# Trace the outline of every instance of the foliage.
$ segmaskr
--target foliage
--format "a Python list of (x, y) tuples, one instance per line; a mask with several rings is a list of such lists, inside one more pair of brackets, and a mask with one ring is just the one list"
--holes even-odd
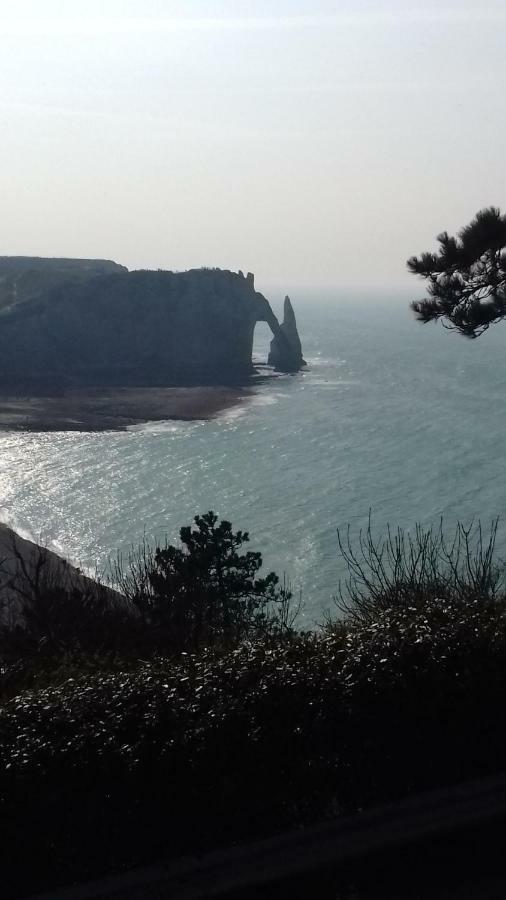
[(290, 635), (301, 604), (293, 604), (290, 585), (272, 572), (261, 578), (262, 556), (257, 552), (240, 553), (241, 546), (250, 540), (247, 532), (233, 530), (229, 521), (222, 521), (211, 511), (195, 518), (195, 527), (187, 526), (180, 530), (181, 546), (150, 547), (146, 543), (130, 555), (127, 565), (118, 557), (113, 574), (116, 590), (84, 577), (71, 567), (55, 569), (47, 552), (41, 547), (31, 566), (27, 566), (20, 549), (13, 543), (12, 554), (17, 561), (16, 577), (8, 577), (10, 588), (8, 597), (0, 600), (0, 661), (11, 666), (8, 682), (12, 683), (14, 662), (21, 683), (28, 686), (40, 671), (57, 671), (72, 658), (81, 662), (87, 658), (132, 660), (214, 645), (228, 646), (264, 635)]
[[(506, 743), (501, 717), (506, 694), (506, 619), (504, 603), (456, 605), (435, 599), (424, 607), (384, 609), (372, 623), (335, 623), (322, 633), (246, 642), (226, 653), (209, 650), (140, 662), (137, 667), (73, 674), (60, 683), (19, 694), (0, 708), (0, 791), (4, 821), (24, 821), (22, 844), (8, 831), (4, 838), (10, 848), (2, 878), (36, 880), (30, 887), (88, 877), (123, 866), (252, 838), (406, 795), (411, 792), (495, 771), (503, 767)], [(29, 871), (20, 861), (30, 855)]]
[(418, 524), (413, 534), (399, 528), (394, 533), (388, 525), (386, 538), (374, 539), (370, 516), (367, 529), (360, 531), (356, 543), (352, 539), (349, 527), (345, 536), (338, 529), (338, 546), (349, 573), (345, 583), (340, 585), (337, 605), (342, 614), (365, 624), (370, 623), (381, 611), (402, 608), (423, 608), (436, 598), (462, 606), (470, 603), (489, 604), (506, 593), (505, 566), (494, 556), (498, 521), (493, 521), (487, 537), (480, 522), (468, 526), (458, 523), (453, 536), (447, 536), (441, 519), (438, 527), (424, 528)]
[(428, 297), (411, 304), (419, 320), (425, 323), (441, 319), (445, 327), (454, 328), (469, 338), (476, 338), (493, 323), (503, 318), (506, 314), (506, 216), (502, 216), (499, 209), (492, 207), (479, 211), (474, 219), (453, 238), (445, 231), (437, 237), (440, 246), (437, 254), (426, 252), (419, 257), (413, 256), (407, 261), (408, 269), (428, 281)]
[(263, 577), (257, 577), (263, 563), (260, 552), (240, 553), (242, 546), (249, 541), (248, 533), (240, 530), (235, 533), (229, 520), (219, 521), (213, 510), (194, 518), (195, 527), (185, 526), (180, 529), (181, 546), (166, 545), (153, 551), (145, 546), (131, 559), (126, 574), (120, 570), (118, 579), (122, 592), (139, 611), (144, 620), (162, 636), (163, 646), (177, 650), (190, 649), (221, 643), (230, 644), (268, 632), (289, 630), (294, 622), (290, 612), (291, 591), (285, 582), (280, 585), (278, 576), (272, 572)]
[[(346, 617), (328, 621), (319, 632), (254, 628), (255, 640), (237, 634), (236, 643), (219, 641), (181, 652), (143, 656), (126, 643), (123, 659), (91, 655), (60, 657), (57, 667), (41, 669), (31, 683), (14, 663), (0, 677), (6, 686), (0, 712), (0, 792), (3, 828), (3, 888), (6, 898), (125, 867), (254, 838), (405, 796), (410, 793), (502, 770), (506, 753), (503, 711), (506, 698), (506, 604), (502, 574), (494, 560), (495, 522), (489, 535), (461, 525), (450, 542), (439, 531), (389, 532), (385, 541), (373, 541), (370, 526), (355, 548), (350, 536), (340, 544), (351, 569), (347, 588), (343, 587)], [(217, 526), (215, 518), (204, 517), (183, 534), (182, 556), (195, 555), (196, 572), (210, 578), (210, 597), (215, 601), (216, 556), (209, 546), (214, 528), (227, 548), (221, 559), (234, 561), (245, 535)], [(168, 574), (172, 580), (189, 561), (170, 553)], [(227, 574), (250, 572), (249, 586), (256, 581), (256, 569), (232, 566)], [(241, 591), (230, 591), (232, 608)], [(19, 841), (19, 822), (23, 822), (23, 840)], [(206, 570), (202, 557), (214, 561)]]
[(37, 594), (26, 598), (20, 608), (20, 619), (12, 625), (0, 627), (0, 658), (19, 658), (37, 655), (52, 657), (72, 650), (83, 653), (116, 652), (136, 642), (136, 637), (141, 630), (141, 625), (121, 598), (117, 598), (105, 589), (101, 591), (85, 591), (82, 587), (60, 588), (54, 585), (41, 588)]

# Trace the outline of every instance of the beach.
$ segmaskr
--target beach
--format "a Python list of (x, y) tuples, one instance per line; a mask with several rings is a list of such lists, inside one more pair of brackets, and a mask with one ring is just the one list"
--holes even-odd
[(122, 431), (133, 425), (154, 421), (174, 420), (189, 421), (210, 419), (231, 408), (243, 403), (252, 393), (246, 388), (227, 386), (205, 386), (179, 387), (144, 387), (69, 389), (60, 394), (47, 396), (6, 394), (0, 397), (0, 431)]

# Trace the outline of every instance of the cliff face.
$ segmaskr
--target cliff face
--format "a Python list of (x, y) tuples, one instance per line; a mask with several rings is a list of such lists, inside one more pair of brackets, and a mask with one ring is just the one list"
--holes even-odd
[[(267, 321), (274, 334), (281, 334), (280, 326), (266, 298), (255, 290), (253, 276), (207, 269), (176, 273), (161, 271), (113, 271), (89, 278), (63, 279), (55, 286), (0, 311), (0, 387), (7, 388), (25, 385), (27, 390), (93, 385), (217, 384), (244, 381), (252, 372), (252, 349), (254, 329), (258, 321)], [(287, 349), (287, 371), (294, 371), (295, 363)]]
[(306, 365), (302, 355), (302, 349), (296, 323), (295, 314), (289, 297), (286, 295), (284, 303), (284, 316), (283, 321), (279, 327), (279, 331), (275, 331), (270, 346), (270, 351), (267, 363), (279, 370), (289, 372), (296, 372)]
[(35, 297), (63, 283), (82, 281), (107, 273), (128, 271), (125, 267), (108, 260), (79, 259), (8, 256), (0, 256), (0, 309), (10, 307)]

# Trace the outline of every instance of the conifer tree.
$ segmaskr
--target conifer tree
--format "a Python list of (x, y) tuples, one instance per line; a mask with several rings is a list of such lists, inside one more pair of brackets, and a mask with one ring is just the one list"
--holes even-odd
[(470, 338), (477, 338), (493, 323), (506, 317), (506, 216), (502, 216), (498, 208), (491, 207), (479, 211), (473, 220), (453, 238), (445, 231), (437, 237), (440, 246), (437, 253), (426, 252), (410, 258), (407, 263), (408, 269), (428, 281), (428, 296), (410, 304), (418, 319), (425, 323), (440, 319), (445, 327), (456, 330)]
[(235, 642), (282, 626), (282, 618), (273, 611), (272, 607), (277, 605), (281, 611), (291, 599), (291, 591), (284, 585), (279, 585), (279, 577), (271, 571), (264, 577), (257, 576), (262, 565), (262, 553), (249, 551), (241, 554), (242, 545), (249, 541), (249, 534), (240, 530), (235, 533), (229, 520), (220, 521), (212, 510), (205, 514), (194, 516), (194, 526), (186, 526), (180, 529), (181, 546), (169, 545), (156, 549), (148, 565), (147, 578), (149, 589), (143, 596), (133, 597), (134, 602), (146, 612), (151, 622), (168, 633), (168, 639), (176, 646), (187, 646), (196, 648), (202, 644), (210, 645), (219, 641)]

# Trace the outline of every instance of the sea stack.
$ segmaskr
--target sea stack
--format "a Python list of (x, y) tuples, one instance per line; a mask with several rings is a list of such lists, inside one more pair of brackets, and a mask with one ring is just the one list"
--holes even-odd
[(302, 355), (301, 343), (297, 328), (295, 314), (288, 294), (284, 301), (284, 317), (278, 332), (271, 341), (268, 364), (281, 371), (288, 372), (296, 372), (306, 365)]

